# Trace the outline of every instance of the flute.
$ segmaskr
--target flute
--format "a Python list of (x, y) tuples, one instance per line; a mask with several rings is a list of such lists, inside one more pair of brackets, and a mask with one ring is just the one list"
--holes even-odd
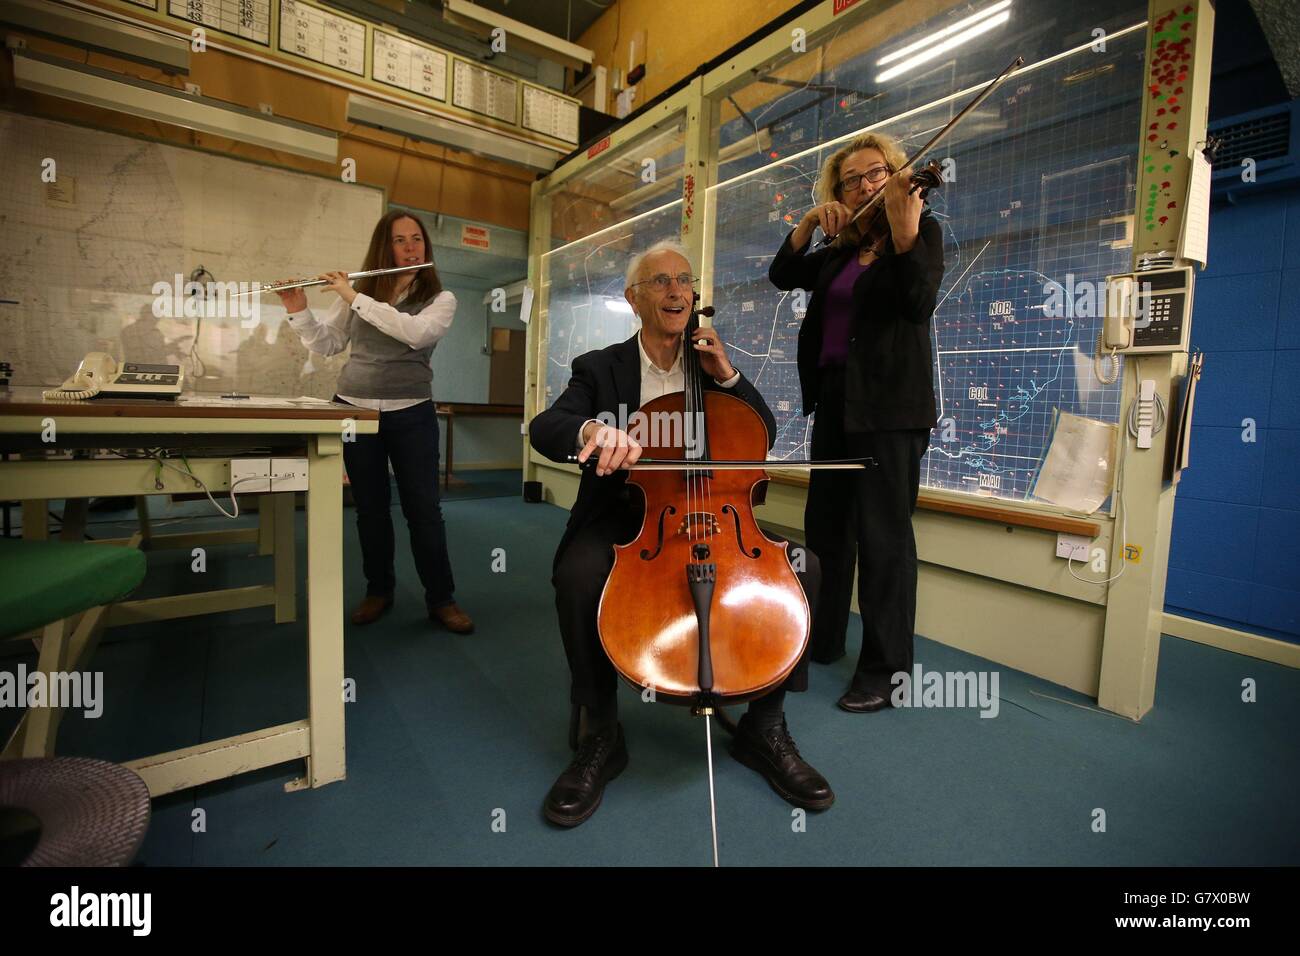
[[(326, 279), (312, 279), (259, 285), (255, 288), (234, 293), (232, 297), (270, 292), (275, 292), (298, 288), (303, 288), (329, 284)], [(416, 270), (433, 267), (433, 261), (414, 265), (356, 272), (346, 274), (349, 280)]]

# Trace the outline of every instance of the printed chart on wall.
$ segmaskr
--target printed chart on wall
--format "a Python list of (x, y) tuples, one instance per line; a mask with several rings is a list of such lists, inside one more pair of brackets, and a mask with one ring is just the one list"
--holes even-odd
[[(219, 284), (260, 282), (314, 275), (330, 269), (359, 270), (365, 254), (371, 225), (383, 214), (383, 191), (165, 145), (13, 114), (0, 114), (0, 176), (8, 184), (10, 216), (0, 242), (0, 308), (7, 334), (3, 359), (13, 365), (15, 385), (57, 385), (70, 375), (86, 352), (104, 351), (121, 361), (182, 364), (196, 390), (330, 398), (345, 356), (309, 353), (286, 323), (286, 313), (275, 294), (260, 295), (257, 312), (200, 315), (203, 299), (220, 293)], [(312, 290), (307, 301), (320, 318), (336, 297)]]

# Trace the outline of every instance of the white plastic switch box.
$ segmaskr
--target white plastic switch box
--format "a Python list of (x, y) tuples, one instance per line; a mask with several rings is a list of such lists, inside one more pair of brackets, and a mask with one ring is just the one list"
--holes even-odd
[(237, 495), (252, 493), (263, 493), (271, 491), (270, 472), (270, 461), (266, 459), (230, 459), (230, 484), (232, 492)]
[(1091, 540), (1085, 536), (1062, 533), (1058, 533), (1056, 553), (1057, 557), (1084, 561), (1088, 560)]
[(275, 492), (308, 491), (308, 460), (304, 458), (273, 458), (271, 462), (271, 491)]

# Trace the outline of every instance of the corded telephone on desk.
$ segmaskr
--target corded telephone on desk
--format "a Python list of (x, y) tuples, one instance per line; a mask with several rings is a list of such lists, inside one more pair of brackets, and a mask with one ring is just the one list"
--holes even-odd
[(117, 363), (108, 353), (92, 352), (85, 356), (74, 374), (58, 388), (43, 392), (45, 399), (65, 399), (81, 400), (99, 397), (134, 398), (175, 398), (180, 395), (184, 384), (184, 371), (179, 365), (151, 364), (125, 362), (119, 371)]

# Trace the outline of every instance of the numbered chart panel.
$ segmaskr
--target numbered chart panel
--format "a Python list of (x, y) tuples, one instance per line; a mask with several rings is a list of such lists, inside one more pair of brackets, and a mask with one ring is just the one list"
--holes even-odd
[(513, 124), (518, 123), (517, 92), (518, 84), (516, 80), (457, 59), (454, 66), (453, 93), (453, 104), (459, 107)]
[(569, 143), (577, 144), (579, 135), (579, 107), (578, 103), (526, 83), (523, 89), (523, 127)]
[(281, 0), (279, 44), (281, 50), (360, 76), (364, 75), (365, 53), (365, 25), (361, 22), (337, 15), (299, 0)]
[[(168, 0), (168, 13), (173, 16), (215, 30), (269, 46), (270, 26), (270, 0)], [(153, 6), (148, 3), (142, 5)]]
[(446, 101), (447, 54), (428, 46), (376, 29), (374, 33), (372, 60), (372, 79), (422, 96), (441, 101)]

